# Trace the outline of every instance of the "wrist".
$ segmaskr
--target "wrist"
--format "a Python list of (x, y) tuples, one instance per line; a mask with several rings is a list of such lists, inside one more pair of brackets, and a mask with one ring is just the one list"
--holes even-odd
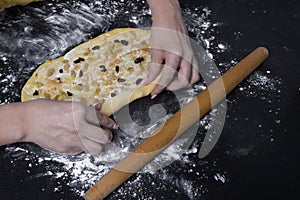
[(147, 2), (149, 6), (152, 13), (152, 17), (153, 21), (160, 20), (178, 19), (179, 21), (181, 18), (181, 9), (178, 1), (176, 0), (147, 0)]
[(23, 142), (26, 136), (26, 133), (24, 125), (24, 114), (22, 109), (23, 107), (22, 103), (13, 103), (9, 104), (0, 106), (0, 112), (1, 120), (0, 125), (1, 123), (0, 138), (0, 145), (8, 144), (13, 143), (19, 142)]
[(27, 123), (25, 122), (26, 116), (26, 110), (24, 109), (25, 105), (24, 104), (26, 103), (15, 103), (15, 105), (13, 111), (13, 116), (15, 116), (14, 125), (15, 123), (15, 129), (13, 135), (15, 141), (13, 142), (25, 142), (25, 139), (27, 134), (25, 124)]

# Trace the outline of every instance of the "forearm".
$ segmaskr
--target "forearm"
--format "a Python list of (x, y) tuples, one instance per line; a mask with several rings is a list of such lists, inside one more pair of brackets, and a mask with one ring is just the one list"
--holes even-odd
[(0, 145), (3, 145), (23, 141), (21, 140), (25, 137), (25, 133), (23, 129), (23, 123), (22, 104), (20, 103), (11, 103), (13, 104), (1, 105), (0, 108)]
[(181, 9), (178, 0), (147, 0), (147, 2), (149, 6), (152, 13), (152, 17), (153, 21), (157, 20), (161, 20), (175, 18), (180, 18), (177, 20), (181, 20)]

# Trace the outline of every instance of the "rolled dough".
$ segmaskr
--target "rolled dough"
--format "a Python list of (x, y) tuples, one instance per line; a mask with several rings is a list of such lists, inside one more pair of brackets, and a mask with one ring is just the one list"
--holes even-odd
[(32, 2), (43, 1), (41, 0), (1, 0), (0, 3), (0, 10), (3, 9), (13, 6), (20, 5), (24, 5), (28, 4)]
[(72, 101), (79, 101), (87, 105), (91, 105), (98, 102), (102, 103), (101, 112), (107, 115), (111, 115), (125, 105), (139, 98), (149, 95), (155, 86), (155, 82), (145, 86), (140, 86), (139, 83), (148, 73), (151, 60), (149, 43), (150, 39), (150, 32), (146, 30), (126, 28), (121, 28), (105, 33), (74, 48), (65, 55), (54, 60), (47, 61), (39, 67), (33, 74), (22, 89), (21, 100), (26, 101), (39, 98), (45, 98), (57, 100)]

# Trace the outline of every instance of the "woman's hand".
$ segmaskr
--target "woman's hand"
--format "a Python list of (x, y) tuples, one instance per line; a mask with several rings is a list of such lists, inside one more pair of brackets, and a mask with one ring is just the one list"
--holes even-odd
[(22, 140), (26, 142), (32, 142), (44, 148), (63, 153), (76, 154), (84, 151), (93, 154), (97, 154), (102, 150), (102, 145), (108, 143), (112, 138), (112, 134), (110, 130), (118, 128), (114, 121), (103, 114), (99, 112), (100, 106), (86, 106), (77, 102), (68, 102), (49, 100), (34, 100), (29, 102), (23, 103), (23, 128), (25, 133), (25, 137)]
[(152, 12), (152, 16), (151, 43), (151, 62), (150, 71), (147, 77), (143, 80), (142, 84), (148, 84), (153, 81), (161, 74), (158, 84), (154, 89), (151, 94), (153, 98), (165, 88), (172, 90), (176, 90), (190, 85), (196, 82), (200, 79), (199, 71), (197, 65), (190, 43), (187, 33), (185, 25), (184, 25), (179, 4), (177, 0), (147, 0), (148, 3)]

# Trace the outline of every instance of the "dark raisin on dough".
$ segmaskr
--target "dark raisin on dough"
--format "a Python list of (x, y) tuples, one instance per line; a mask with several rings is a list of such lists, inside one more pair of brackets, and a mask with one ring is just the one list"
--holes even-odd
[(115, 42), (113, 43), (119, 43), (121, 42), (117, 39), (113, 41)]
[(115, 70), (118, 74), (119, 72), (119, 68), (118, 64), (115, 68)]
[(71, 92), (67, 91), (67, 95), (69, 96), (73, 96), (73, 94)]
[(106, 72), (107, 71), (105, 65), (100, 65), (99, 67), (101, 70), (101, 72)]
[(111, 93), (111, 97), (113, 97), (117, 95), (115, 93)]
[(63, 69), (59, 69), (59, 73), (63, 73)]
[(137, 64), (138, 64), (144, 61), (144, 58), (143, 57), (139, 57), (135, 59), (134, 63)]
[(81, 69), (79, 72), (79, 77), (80, 79), (83, 75), (83, 71)]
[(141, 79), (137, 79), (136, 81), (136, 85), (139, 85), (143, 79), (139, 78)]
[(33, 94), (33, 96), (35, 96), (39, 95), (39, 94), (38, 90), (35, 90)]
[(86, 59), (79, 57), (78, 59), (73, 62), (76, 64), (77, 64), (84, 61)]
[(118, 78), (118, 80), (116, 81), (121, 82), (125, 82), (126, 80), (122, 78)]
[(97, 45), (93, 47), (92, 50), (95, 51), (101, 48), (99, 47), (101, 46)]
[(60, 76), (58, 79), (57, 77), (57, 81), (60, 83), (62, 83), (61, 80)]
[(128, 41), (124, 40), (119, 41), (122, 43), (120, 44), (124, 44), (122, 45), (126, 46), (128, 45)]

